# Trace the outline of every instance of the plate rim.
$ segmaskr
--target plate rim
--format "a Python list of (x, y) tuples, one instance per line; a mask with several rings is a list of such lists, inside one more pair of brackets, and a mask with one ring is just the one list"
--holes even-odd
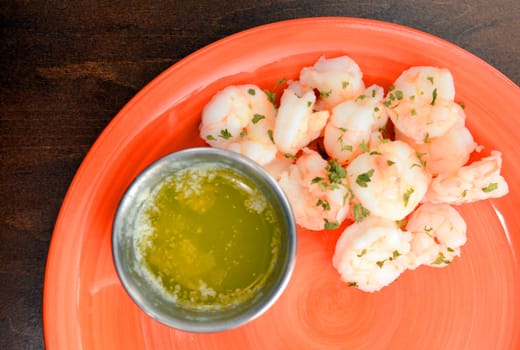
[(52, 286), (50, 280), (51, 269), (53, 264), (59, 262), (59, 249), (62, 236), (66, 233), (62, 226), (78, 186), (87, 168), (95, 157), (103, 143), (110, 136), (111, 132), (121, 124), (124, 115), (136, 105), (166, 79), (184, 66), (198, 57), (223, 45), (227, 45), (244, 37), (253, 36), (264, 31), (278, 30), (285, 26), (295, 26), (322, 23), (332, 26), (342, 26), (362, 29), (367, 27), (371, 27), (386, 31), (391, 31), (423, 41), (433, 42), (456, 51), (473, 60), (505, 84), (517, 89), (520, 97), (520, 87), (502, 72), (481, 58), (469, 51), (445, 39), (418, 29), (400, 24), (375, 19), (352, 17), (328, 16), (326, 17), (309, 17), (281, 20), (252, 27), (226, 36), (202, 47), (182, 58), (164, 70), (146, 84), (116, 113), (98, 136), (83, 158), (68, 186), (56, 218), (47, 252), (42, 292), (42, 306), (43, 336), (45, 347), (50, 346), (49, 341), (52, 336), (50, 327), (51, 321), (49, 299), (52, 294)]

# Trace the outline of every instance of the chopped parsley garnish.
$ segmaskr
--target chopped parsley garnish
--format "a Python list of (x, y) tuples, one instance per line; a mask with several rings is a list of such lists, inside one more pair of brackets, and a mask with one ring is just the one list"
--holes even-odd
[(361, 187), (366, 188), (368, 183), (371, 181), (371, 177), (372, 177), (374, 173), (374, 169), (370, 169), (370, 170), (364, 173), (358, 175), (356, 179), (356, 183)]
[(424, 143), (428, 143), (430, 142), (430, 138), (429, 133), (426, 133), (426, 134), (423, 140)]
[(387, 99), (388, 100), (385, 100), (384, 104), (386, 107), (390, 107), (390, 106), (392, 102), (391, 101)]
[(324, 181), (324, 178), (322, 177), (315, 177), (311, 180), (311, 184), (314, 184)]
[(256, 92), (256, 90), (252, 88), (250, 88), (249, 87), (248, 92), (250, 95), (255, 96)]
[(285, 83), (287, 79), (285, 77), (281, 79), (276, 83), (276, 87), (278, 87), (284, 83)]
[(348, 130), (346, 128), (342, 127), (338, 128), (343, 132), (346, 132)]
[(329, 181), (332, 184), (338, 184), (342, 182), (342, 181), (346, 176), (346, 170), (339, 164), (337, 160), (333, 159), (330, 159), (325, 169), (326, 169)]
[(356, 101), (364, 100), (367, 96), (363, 94), (359, 95), (355, 100)]
[(216, 138), (212, 135), (207, 135), (206, 138), (208, 141), (216, 141)]
[(276, 95), (276, 93), (270, 91), (266, 89), (265, 91), (264, 89), (264, 91), (267, 96), (269, 101), (274, 105), (275, 105)]
[(404, 206), (407, 206), (409, 202), (410, 196), (414, 193), (414, 189), (415, 188), (411, 187), (406, 190), (406, 191), (403, 195)]
[(442, 252), (439, 252), (437, 258), (430, 264), (438, 265), (445, 264), (449, 264), (451, 261), (446, 258)]
[(256, 124), (257, 123), (261, 120), (266, 118), (264, 115), (260, 114), (254, 114), (253, 118), (252, 119), (253, 124)]
[(376, 95), (376, 91), (377, 90), (373, 89), (371, 95), (373, 97), (377, 96)]
[(391, 165), (395, 164), (395, 162), (391, 160), (387, 160), (387, 165), (389, 166), (393, 166)]
[(348, 87), (349, 83), (348, 81), (342, 81), (342, 88), (345, 89)]
[(329, 202), (326, 200), (318, 199), (317, 203), (316, 201), (316, 206), (320, 206), (324, 209), (322, 210), (329, 211), (331, 208)]
[(329, 230), (333, 230), (339, 227), (339, 222), (335, 221), (328, 221), (325, 217), (324, 222), (324, 229)]
[(465, 103), (463, 102), (459, 102), (460, 107), (463, 109), (465, 109)]
[(383, 154), (377, 151), (372, 151), (368, 154), (371, 155), (381, 155)]
[(367, 253), (367, 249), (366, 248), (364, 249), (359, 253), (361, 254), (357, 254), (357, 257), (361, 257), (365, 255)]
[(274, 145), (274, 141), (273, 132), (270, 128), (267, 132), (269, 138)]
[(421, 158), (427, 153), (416, 152), (416, 155), (419, 160), (422, 167), (425, 168), (427, 163), (426, 162), (426, 161)]
[(398, 250), (394, 250), (392, 253), (392, 256), (387, 259), (375, 262), (381, 268), (382, 268), (384, 264), (388, 259), (388, 261), (392, 261), (398, 258), (401, 254)]
[(407, 224), (407, 221), (404, 219), (400, 220), (398, 220), (397, 219), (396, 224), (399, 229), (403, 229), (403, 226), (404, 228)]
[(232, 135), (227, 129), (223, 129), (218, 136), (224, 139), (228, 139), (232, 137)]
[(466, 189), (461, 193), (461, 197), (464, 198), (466, 197), (467, 193), (467, 189)]
[(375, 108), (374, 106), (374, 112), (379, 112), (380, 110), (380, 108), (376, 106)]
[(395, 86), (394, 85), (390, 85), (388, 89), (389, 92), (393, 91), (395, 88)]
[(430, 76), (426, 78), (431, 82), (432, 86), (434, 83), (434, 77), (432, 76)]
[(320, 91), (319, 93), (320, 97), (324, 98), (328, 98), (332, 93), (332, 90), (330, 90), (326, 92), (324, 91)]
[(399, 90), (398, 89), (395, 93), (395, 95), (398, 100), (402, 100), (404, 96), (403, 97), (403, 92)]
[(312, 101), (307, 101), (307, 107), (311, 107), (312, 105)]
[(352, 282), (348, 282), (348, 287), (358, 287), (358, 283), (354, 281), (350, 281)]
[[(353, 149), (352, 145), (344, 145), (343, 142), (343, 135), (340, 135), (337, 140), (340, 144), (341, 148), (341, 151), (352, 151)], [(339, 128), (344, 132), (346, 132), (346, 129), (344, 128)]]
[(497, 189), (498, 187), (498, 183), (491, 183), (487, 186), (482, 188), (482, 191), (487, 193)]
[(286, 158), (294, 160), (296, 159), (296, 156), (292, 154), (288, 153), (285, 153), (284, 156)]
[(362, 150), (364, 152), (368, 152), (369, 150), (367, 144), (366, 145), (365, 141), (362, 141), (359, 146)]
[(353, 150), (353, 146), (351, 145), (341, 145), (341, 150), (344, 151), (351, 151)]
[(449, 247), (447, 247), (447, 251), (452, 253), (456, 251), (452, 248), (450, 247)]
[(370, 216), (370, 211), (364, 207), (359, 203), (357, 203), (353, 205), (353, 211), (354, 219), (356, 222), (360, 222), (364, 220), (369, 214)]
[(247, 131), (246, 130), (242, 130), (240, 133), (240, 136), (243, 137), (247, 135)]
[(432, 93), (432, 101), (431, 103), (432, 107), (434, 105), (437, 98), (437, 88), (435, 88)]
[(418, 115), (417, 114), (417, 113), (416, 109), (412, 109), (411, 111), (411, 115), (414, 116)]

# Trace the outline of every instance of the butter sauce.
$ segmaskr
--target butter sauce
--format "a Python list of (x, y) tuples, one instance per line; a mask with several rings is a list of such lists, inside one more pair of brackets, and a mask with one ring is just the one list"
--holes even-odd
[(279, 255), (281, 233), (273, 209), (264, 194), (255, 189), (253, 182), (235, 170), (227, 167), (213, 164), (202, 164), (180, 170), (167, 178), (153, 190), (149, 199), (142, 207), (137, 221), (140, 233), (136, 241), (137, 254), (144, 273), (160, 290), (182, 307), (214, 309), (235, 305), (250, 299), (262, 287), (273, 270)]

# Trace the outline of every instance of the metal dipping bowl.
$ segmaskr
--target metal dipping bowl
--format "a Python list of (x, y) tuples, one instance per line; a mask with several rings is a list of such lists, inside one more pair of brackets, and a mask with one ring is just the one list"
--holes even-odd
[[(139, 174), (122, 197), (113, 222), (112, 241), (113, 257), (118, 275), (125, 289), (132, 299), (143, 311), (154, 319), (173, 328), (196, 333), (221, 331), (238, 327), (256, 318), (274, 304), (287, 285), (294, 267), (296, 251), (296, 228), (290, 204), (275, 180), (257, 163), (237, 153), (214, 148), (193, 148), (172, 153), (156, 161)], [(265, 283), (253, 297), (240, 304), (216, 310), (201, 310), (184, 308), (167, 298), (151, 285), (143, 275), (143, 269), (136, 256), (135, 236), (140, 234), (135, 222), (140, 209), (149, 197), (153, 189), (174, 172), (201, 163), (213, 164), (228, 167), (250, 179), (258, 190), (262, 192), (271, 203), (280, 226), (281, 236), (280, 255), (274, 269)]]

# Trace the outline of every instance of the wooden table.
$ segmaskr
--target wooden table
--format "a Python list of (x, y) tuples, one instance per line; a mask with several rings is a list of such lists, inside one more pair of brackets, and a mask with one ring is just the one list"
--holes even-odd
[(315, 16), (342, 16), (372, 18), (411, 26), (449, 40), (489, 62), (516, 83), (520, 85), (520, 4), (519, 0), (423, 1), (406, 0), (356, 1), (323, 0), (273, 1), (122, 1), (79, 2), (46, 1), (32, 2), (12, 0), (0, 4), (0, 65), (2, 72), (0, 76), (0, 195), (2, 206), (0, 213), (0, 349), (40, 349), (44, 347), (42, 331), (42, 290), (47, 252), (56, 218), (67, 189), (84, 156), (107, 124), (131, 97), (159, 73), (190, 53), (220, 38), (254, 26), (291, 18)]

